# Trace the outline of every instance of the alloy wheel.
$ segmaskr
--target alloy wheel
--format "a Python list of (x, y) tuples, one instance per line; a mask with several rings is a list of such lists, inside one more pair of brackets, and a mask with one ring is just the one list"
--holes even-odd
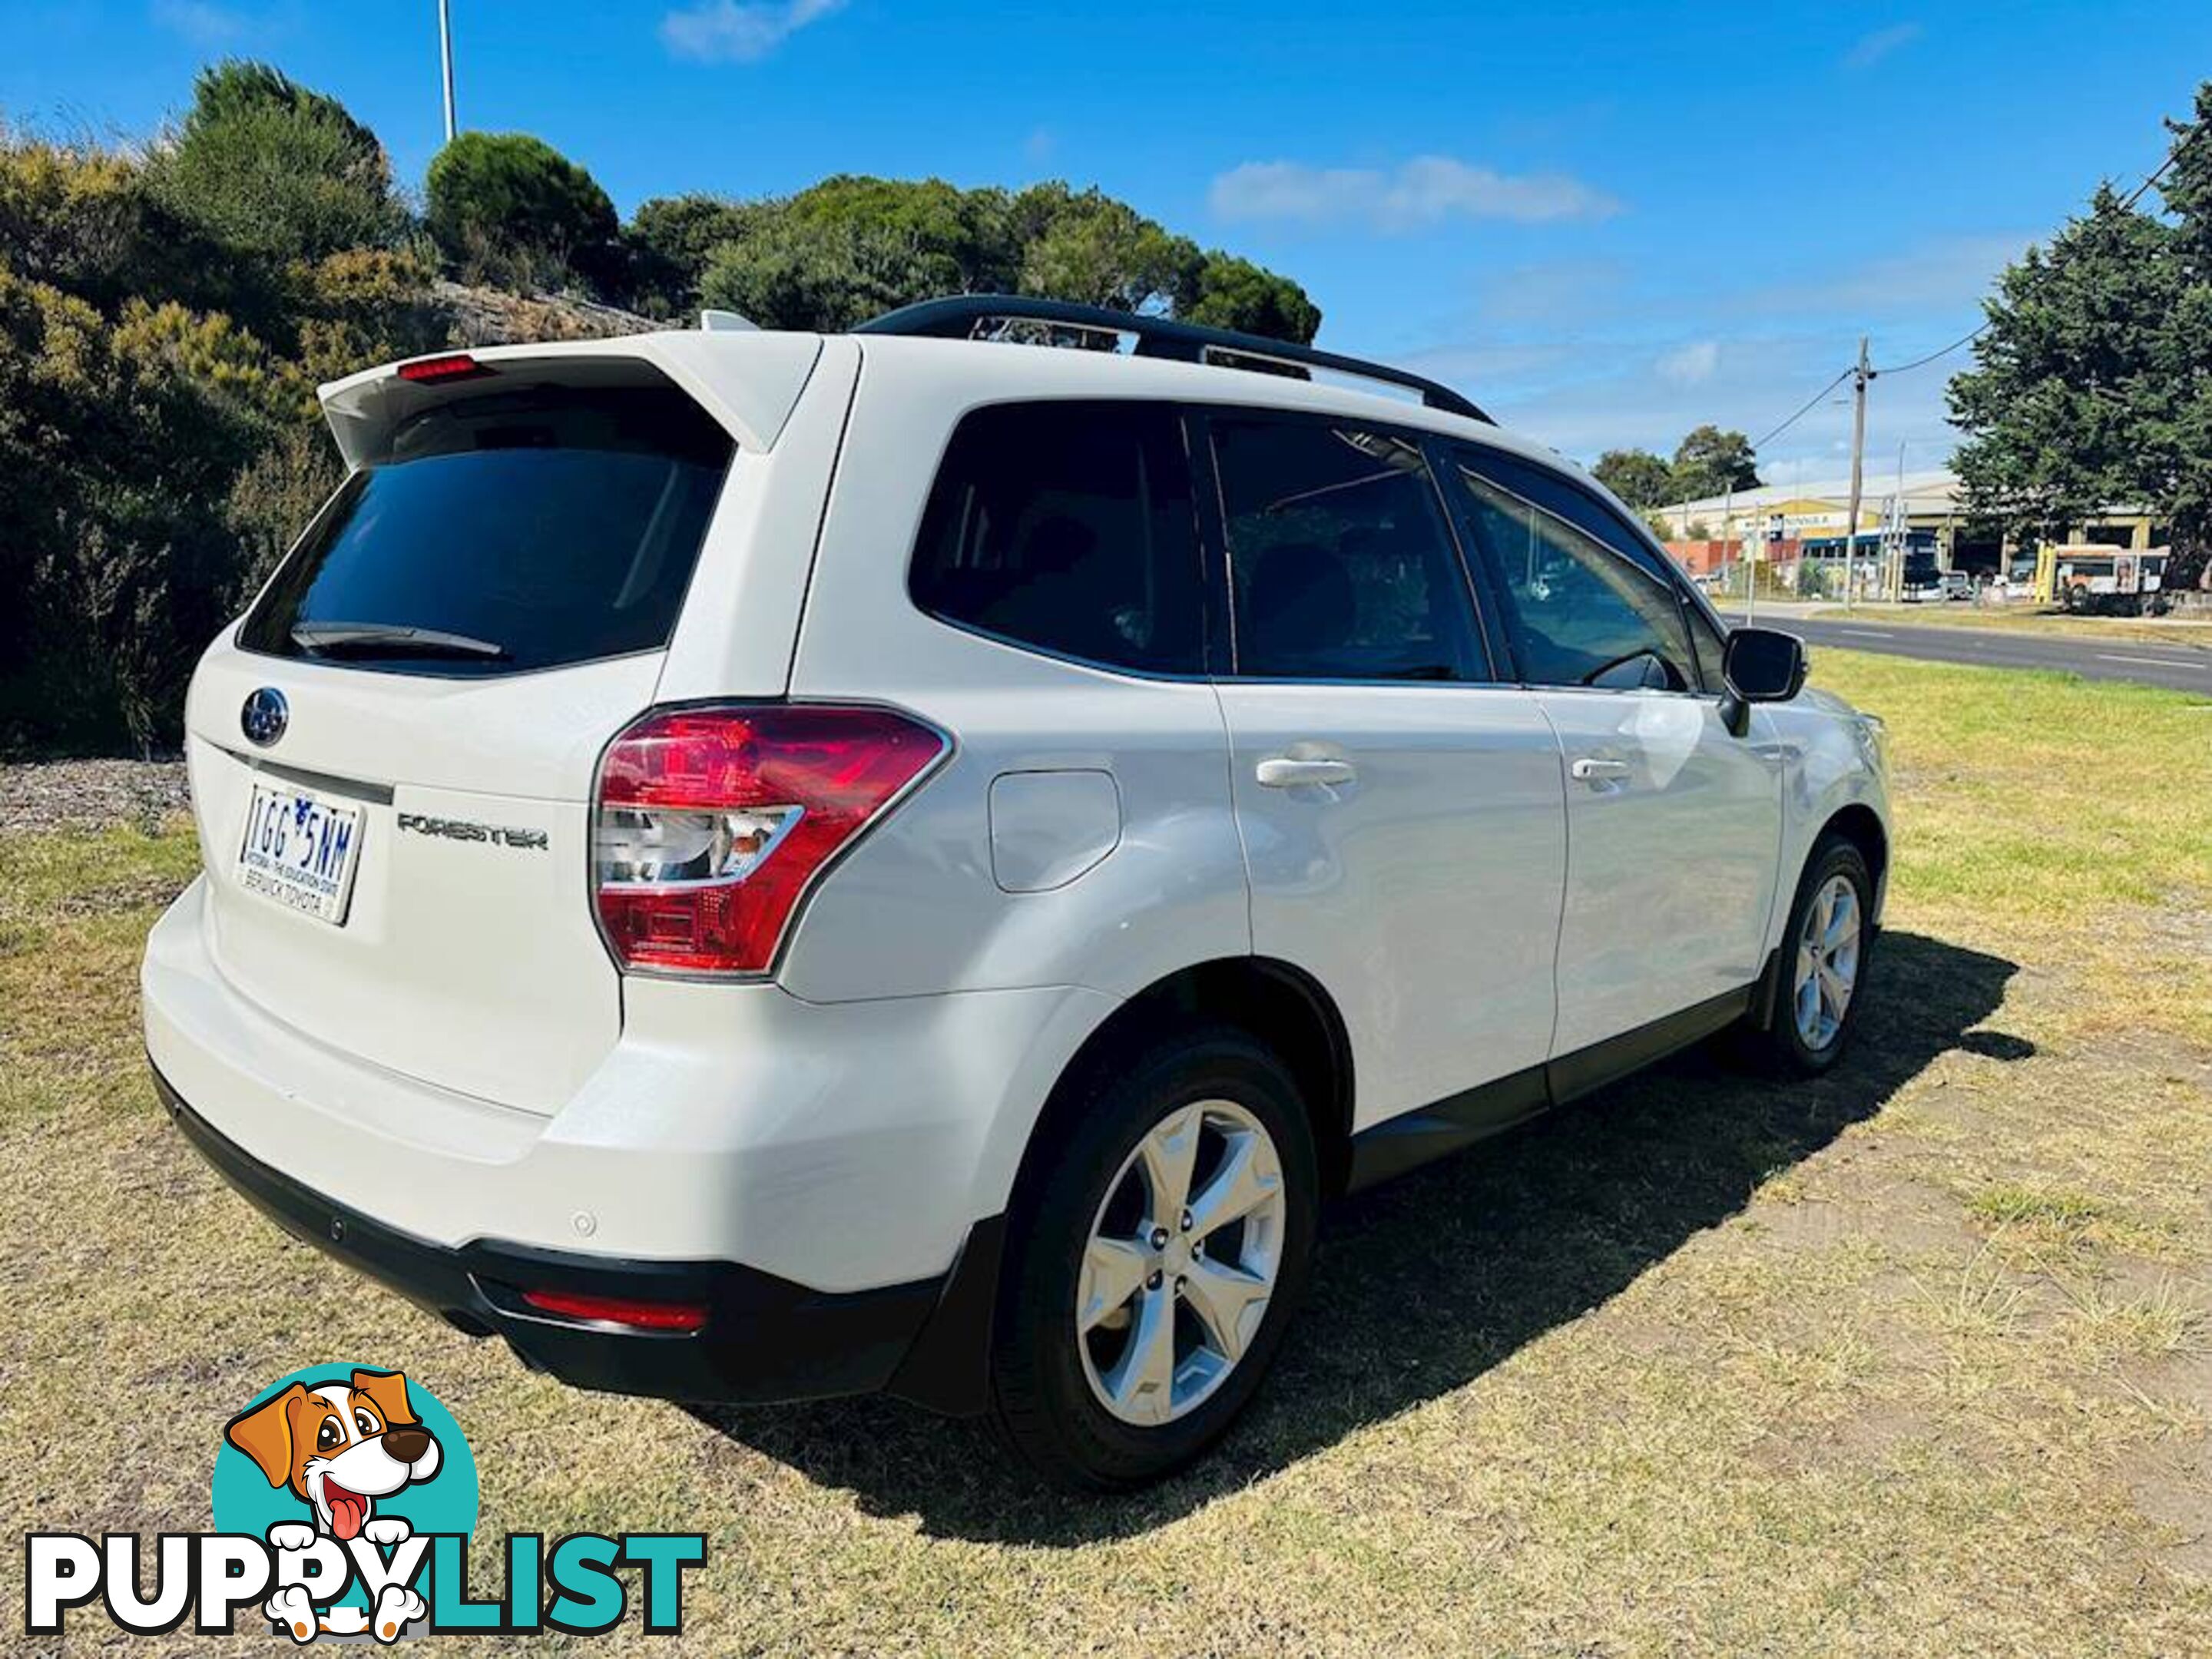
[(1279, 1152), (1264, 1124), (1246, 1108), (1224, 1099), (1208, 1099), (1173, 1109), (1139, 1139), (1106, 1190), (1088, 1236), (1075, 1297), (1074, 1334), (1093, 1395), (1116, 1419), (1147, 1428), (1174, 1421), (1199, 1407), (1230, 1376), (1260, 1329), (1276, 1284), (1285, 1239), (1287, 1203)]
[(1840, 873), (1828, 878), (1808, 906), (1797, 944), (1793, 986), (1793, 1010), (1796, 1032), (1809, 1049), (1819, 1052), (1833, 1042), (1841, 1029), (1856, 985), (1861, 952), (1861, 911), (1856, 886)]

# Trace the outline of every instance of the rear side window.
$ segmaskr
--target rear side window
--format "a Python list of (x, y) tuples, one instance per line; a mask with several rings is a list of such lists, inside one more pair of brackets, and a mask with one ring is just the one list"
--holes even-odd
[(693, 402), (672, 388), (597, 388), (589, 391), (542, 387), (459, 399), (419, 414), (394, 434), (391, 459), (351, 476), (286, 562), (242, 629), (240, 643), (249, 650), (417, 673), (483, 676), (548, 668), (665, 647), (678, 616), (732, 458), (732, 440)]
[(1467, 580), (1419, 445), (1401, 437), (1334, 422), (1235, 416), (1216, 420), (1212, 429), (1230, 557), (1237, 673), (1247, 677), (1367, 680), (1406, 679), (1479, 680), (1486, 678)]
[(1056, 402), (992, 405), (965, 416), (951, 441), (925, 513), (910, 576), (911, 596), (919, 608), (946, 622), (1043, 651), (1109, 666), (1160, 674), (1202, 672), (1203, 591), (1188, 466), (1178, 416), (1166, 406), (1121, 402)]

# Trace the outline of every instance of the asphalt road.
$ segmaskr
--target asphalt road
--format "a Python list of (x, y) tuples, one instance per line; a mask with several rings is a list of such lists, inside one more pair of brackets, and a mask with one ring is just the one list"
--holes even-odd
[[(2212, 649), (2187, 641), (2172, 645), (2125, 635), (2108, 639), (1942, 625), (1918, 625), (1881, 618), (1862, 622), (1833, 617), (1808, 617), (1760, 607), (1755, 620), (1801, 635), (1810, 644), (1983, 666), (2059, 670), (2096, 679), (2130, 681), (2212, 696)], [(1740, 610), (1730, 612), (1730, 620), (1742, 620)]]

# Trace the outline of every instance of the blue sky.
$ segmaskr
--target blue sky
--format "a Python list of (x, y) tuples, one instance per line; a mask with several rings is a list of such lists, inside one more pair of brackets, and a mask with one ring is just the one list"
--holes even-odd
[[(1297, 276), (1325, 310), (1324, 344), (1412, 363), (1448, 379), (1531, 434), (1584, 458), (1619, 443), (1664, 447), (1699, 420), (1765, 432), (1847, 362), (1863, 329), (1880, 363), (1907, 361), (1967, 331), (1993, 271), (2081, 205), (2100, 177), (2138, 179), (2163, 155), (2160, 115), (2181, 113), (2212, 64), (2212, 6), (2158, 3), (1466, 6), (1412, 1), (1376, 9), (1246, 0), (1058, 9), (881, 0), (453, 0), (464, 125), (535, 131), (592, 168), (626, 211), (646, 196), (697, 189), (746, 195), (791, 190), (836, 170), (1015, 185), (1052, 175), (1099, 185), (1175, 228)], [(16, 119), (143, 133), (183, 103), (195, 65), (227, 52), (260, 56), (342, 99), (383, 136), (402, 178), (416, 183), (440, 138), (434, 0), (0, 0), (0, 110)], [(1870, 465), (1937, 465), (1951, 445), (1940, 394), (1952, 360), (1876, 383), (1870, 406)], [(1825, 404), (1766, 450), (1771, 480), (1835, 471), (1849, 430), (1845, 408)]]

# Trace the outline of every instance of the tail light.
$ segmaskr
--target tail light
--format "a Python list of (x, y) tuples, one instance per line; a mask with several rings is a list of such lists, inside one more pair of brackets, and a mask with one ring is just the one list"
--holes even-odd
[(595, 831), (595, 892), (599, 921), (610, 949), (624, 968), (691, 974), (741, 975), (767, 972), (799, 902), (817, 874), (948, 751), (939, 732), (890, 710), (853, 706), (794, 704), (669, 710), (647, 715), (616, 738), (601, 763)]

